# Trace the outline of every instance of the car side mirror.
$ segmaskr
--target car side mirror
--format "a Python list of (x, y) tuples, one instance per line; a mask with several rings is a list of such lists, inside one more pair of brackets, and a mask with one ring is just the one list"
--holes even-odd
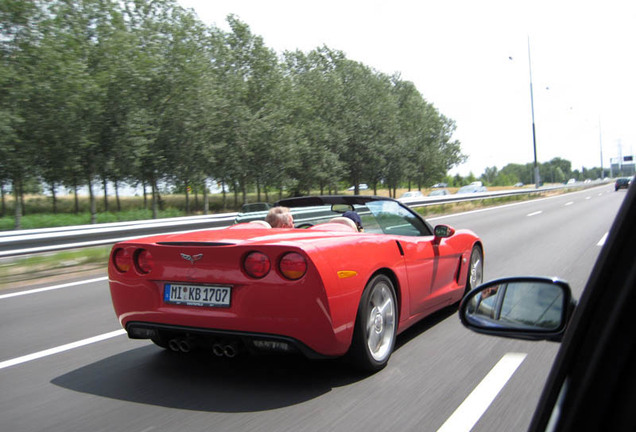
[(438, 225), (434, 227), (434, 239), (433, 243), (435, 244), (439, 244), (442, 238), (448, 238), (454, 235), (455, 231), (451, 226), (445, 225), (441, 224), (443, 225)]
[(570, 287), (567, 283), (559, 280), (537, 277), (515, 277), (492, 281), (477, 287), (466, 295), (460, 304), (459, 315), (464, 326), (476, 332), (491, 335), (521, 339), (561, 341), (575, 304), (572, 299)]

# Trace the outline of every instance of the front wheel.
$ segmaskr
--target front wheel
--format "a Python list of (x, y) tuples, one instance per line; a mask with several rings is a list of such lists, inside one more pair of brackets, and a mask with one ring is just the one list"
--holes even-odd
[(395, 343), (397, 326), (397, 308), (395, 291), (392, 281), (386, 275), (376, 275), (366, 286), (359, 305), (350, 353), (351, 358), (357, 367), (368, 372), (375, 372), (385, 367), (393, 351)]
[(478, 246), (474, 246), (472, 250), (470, 259), (469, 263), (468, 274), (465, 291), (467, 293), (479, 285), (483, 283), (483, 254), (481, 248)]

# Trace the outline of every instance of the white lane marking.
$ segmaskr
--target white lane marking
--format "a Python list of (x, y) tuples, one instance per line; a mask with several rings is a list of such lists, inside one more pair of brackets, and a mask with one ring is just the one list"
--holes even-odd
[[(498, 206), (489, 207), (481, 209), (473, 210), (460, 213), (429, 218), (426, 218), (426, 220), (431, 221), (450, 218), (460, 216), (470, 215), (472, 214), (496, 210), (539, 202), (547, 200), (562, 198), (565, 196), (563, 195), (557, 195), (549, 197), (536, 199)], [(590, 192), (586, 190), (577, 192), (568, 193), (568, 195), (575, 195), (583, 193), (587, 193)]]
[(605, 234), (600, 240), (597, 244), (597, 246), (604, 246), (605, 243), (609, 233), (605, 233)]
[(569, 206), (575, 203), (572, 201), (568, 202), (563, 206)]
[(105, 340), (122, 335), (126, 334), (126, 330), (122, 329), (74, 342), (31, 354), (0, 362), (0, 370), (6, 368), (38, 359), (56, 354)]
[(591, 196), (589, 196), (584, 199), (589, 200), (591, 199)]
[(79, 285), (84, 284), (103, 281), (108, 279), (108, 277), (101, 277), (97, 278), (80, 281), (74, 282), (58, 285), (47, 287), (40, 288), (31, 290), (0, 295), (0, 300), (8, 298), (26, 295), (38, 293), (53, 290), (75, 286)]
[(527, 356), (527, 353), (507, 353), (500, 360), (480, 383), (439, 429), (437, 432), (469, 432), (481, 417)]
[(532, 213), (531, 213), (526, 216), (529, 217), (530, 217), (538, 215), (544, 212), (540, 211), (537, 211)]

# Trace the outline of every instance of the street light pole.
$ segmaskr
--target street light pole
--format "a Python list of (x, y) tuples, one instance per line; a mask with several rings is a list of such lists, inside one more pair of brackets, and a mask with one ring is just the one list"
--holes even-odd
[(533, 143), (534, 159), (534, 174), (535, 186), (537, 189), (540, 187), (540, 183), (539, 170), (537, 162), (536, 137), (535, 123), (534, 106), (533, 94), (532, 71), (531, 61), (530, 46), (530, 39), (528, 35), (528, 51), (529, 65), (530, 87), (531, 104), (532, 126)]

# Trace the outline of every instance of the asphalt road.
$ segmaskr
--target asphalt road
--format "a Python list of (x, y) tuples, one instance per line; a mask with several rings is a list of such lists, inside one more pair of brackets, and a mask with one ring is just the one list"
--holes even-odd
[[(369, 377), (354, 374), (347, 365), (334, 361), (309, 361), (299, 357), (244, 357), (230, 360), (165, 352), (148, 342), (127, 340), (113, 313), (105, 277), (79, 284), (45, 291), (0, 291), (0, 430), (10, 432), (33, 431), (116, 431), (139, 432), (162, 431), (437, 431), (451, 417), (507, 353), (520, 353), (522, 361), (490, 405), (479, 415), (473, 431), (518, 431), (526, 429), (559, 344), (546, 342), (527, 342), (477, 335), (462, 327), (454, 310), (449, 309), (430, 317), (399, 337), (397, 348), (387, 368)], [(458, 228), (471, 228), (483, 238), (485, 249), (485, 280), (512, 275), (536, 275), (557, 276), (569, 281), (578, 298), (626, 192), (605, 186), (565, 195), (452, 216), (429, 219), (433, 224), (446, 223)], [(30, 292), (24, 295), (7, 297), (16, 292)]]

